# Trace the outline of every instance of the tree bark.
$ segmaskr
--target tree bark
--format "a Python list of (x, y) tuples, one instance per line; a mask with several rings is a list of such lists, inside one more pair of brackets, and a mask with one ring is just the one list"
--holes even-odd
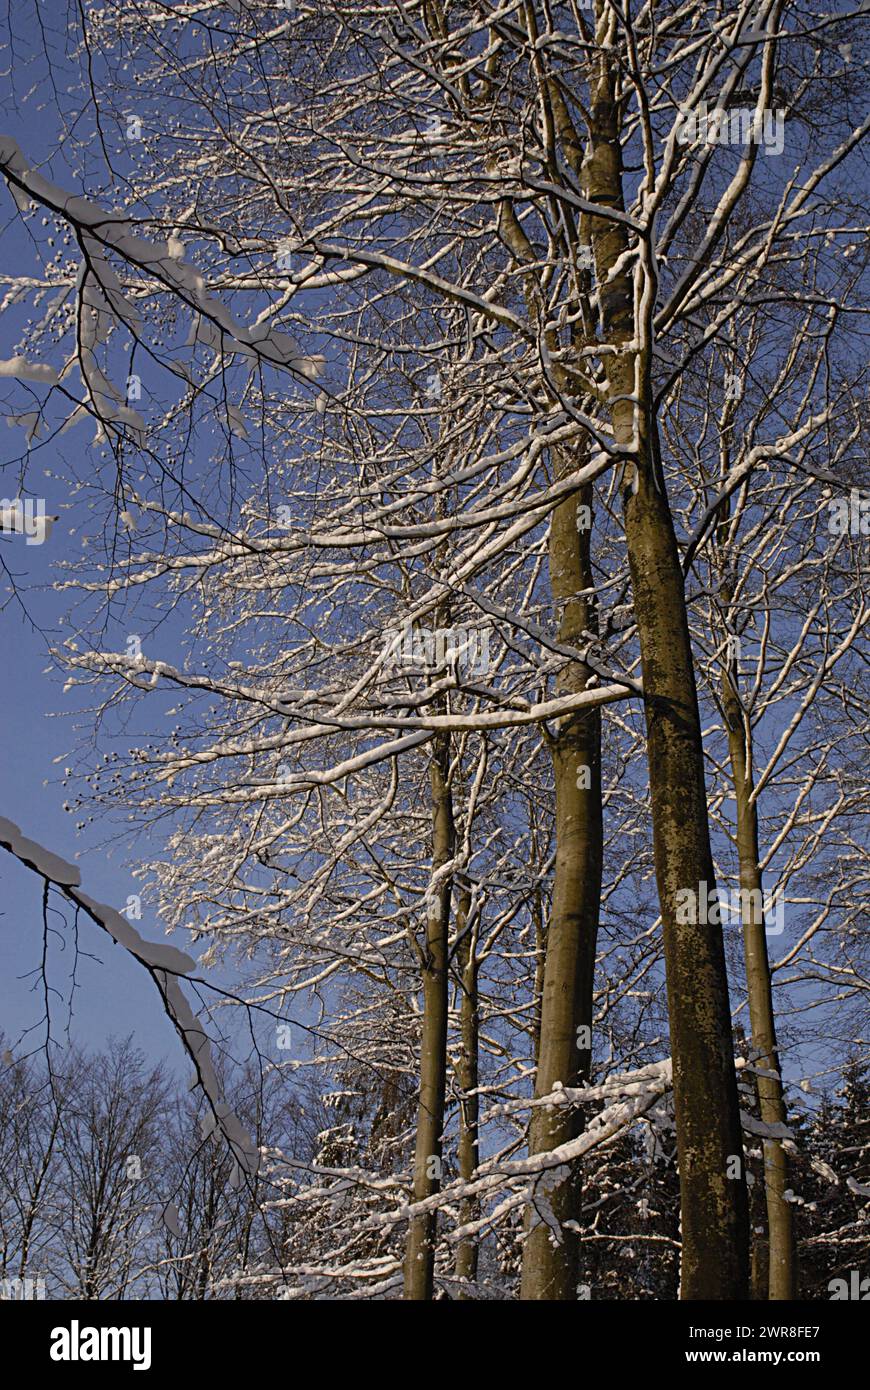
[[(624, 223), (589, 216), (605, 340), (619, 351), (605, 357), (614, 434), (628, 458), (623, 493), (624, 524), (641, 652), (656, 875), (662, 919), (674, 1077), (674, 1095), (681, 1196), (682, 1238), (681, 1299), (746, 1299), (748, 1288), (748, 1211), (732, 1041), (727, 975), (721, 927), (678, 922), (676, 893), (689, 888), (697, 894), (714, 888), (699, 713), (680, 559), (660, 462), (650, 377), (649, 349), (653, 295), (635, 312), (633, 265), (643, 246), (632, 251)], [(602, 51), (591, 87), (590, 144), (583, 165), (584, 194), (592, 201), (624, 212), (618, 115), (608, 54)], [(623, 269), (612, 274), (619, 258), (624, 255)]]
[[(448, 1009), (448, 941), (451, 887), (450, 874), (441, 879), (429, 905), (425, 949), (422, 954), (423, 1014), (421, 1036), (420, 1079), (413, 1178), (413, 1202), (421, 1201), (439, 1191), (444, 1119)], [(430, 766), (433, 841), (432, 878), (453, 858), (454, 828), (449, 778), (449, 736), (440, 735), (435, 739)], [(414, 1216), (409, 1223), (404, 1272), (404, 1299), (432, 1300), (434, 1285), (434, 1262), (437, 1221), (434, 1211)]]
[[(532, 902), (532, 921), (534, 929), (535, 949), (535, 972), (533, 988), (533, 1000), (532, 1049), (536, 1068), (538, 1063), (540, 1054), (541, 1017), (544, 980), (544, 971), (546, 956), (546, 932), (542, 902), (541, 884), (536, 882)], [(533, 861), (537, 867), (538, 862), (533, 845)]]
[[(477, 1093), (479, 1033), (477, 937), (476, 922), (469, 923), (470, 894), (465, 890), (460, 894), (456, 911), (458, 944), (456, 954), (460, 985), (460, 1053), (457, 1074), (460, 1093), (458, 1160), (460, 1178), (467, 1182), (472, 1180), (478, 1164), (479, 1102)], [(478, 1238), (472, 1235), (461, 1238), (457, 1247), (455, 1270), (457, 1278), (473, 1283), (477, 1279), (478, 1259)], [(479, 1212), (479, 1205), (473, 1197), (461, 1199), (459, 1218), (461, 1225), (474, 1221)], [(469, 1296), (460, 1291), (460, 1299)]]
[[(745, 962), (752, 1044), (752, 1056), (762, 1121), (773, 1126), (787, 1123), (776, 1034), (771, 980), (762, 903), (762, 875), (759, 867), (757, 802), (753, 799), (751, 752), (742, 704), (737, 687), (737, 662), (733, 655), (721, 685), (737, 814), (737, 840)], [(783, 1198), (788, 1186), (788, 1159), (781, 1140), (775, 1138), (763, 1140), (765, 1187), (768, 1229), (768, 1298), (772, 1301), (789, 1301), (795, 1299), (795, 1257), (792, 1206)]]
[[(556, 858), (543, 964), (538, 954), (535, 986), (536, 1098), (551, 1093), (557, 1081), (570, 1088), (588, 1079), (591, 1059), (592, 998), (602, 876), (601, 713), (597, 708), (566, 719), (548, 741), (554, 769)], [(526, 1216), (520, 1296), (524, 1300), (576, 1300), (582, 1179), (576, 1163), (566, 1172), (551, 1168), (536, 1183)], [(592, 485), (588, 484), (560, 503), (551, 516), (549, 543), (550, 588), (555, 608), (562, 608), (557, 627), (558, 642), (582, 649), (598, 629), (591, 559)], [(533, 1110), (529, 1133), (529, 1153), (536, 1156), (576, 1137), (584, 1124), (580, 1107)], [(500, 232), (519, 266), (534, 264), (536, 256), (508, 199), (500, 203)], [(567, 662), (555, 683), (558, 694), (584, 691), (593, 673), (584, 661)], [(576, 469), (578, 461), (567, 454), (553, 453), (556, 475), (562, 478)], [(577, 395), (576, 386), (556, 362), (552, 377), (564, 393)], [(584, 328), (573, 331), (585, 337), (591, 329), (588, 303), (578, 303)], [(536, 320), (539, 306), (527, 286), (529, 316)], [(576, 251), (576, 229), (565, 223), (566, 242)], [(538, 38), (532, 9), (526, 14), (531, 42)], [(549, 349), (557, 359), (558, 342), (549, 328), (545, 331)], [(588, 507), (589, 524), (579, 527), (579, 507)], [(578, 1046), (579, 1028), (589, 1028), (590, 1041)], [(540, 921), (536, 923), (536, 943), (540, 949)], [(557, 90), (548, 86), (550, 98), (557, 100)]]
[[(601, 716), (597, 708), (566, 719), (549, 742), (554, 767), (556, 858), (544, 967), (535, 1091), (536, 1098), (551, 1093), (557, 1083), (574, 1088), (588, 1078), (590, 1070), (593, 985), (602, 875)], [(565, 1223), (579, 1223), (582, 1186), (580, 1167), (576, 1162), (564, 1170), (551, 1168), (537, 1181), (527, 1216), (522, 1266), (521, 1299), (571, 1301), (577, 1298), (579, 1234)], [(590, 525), (578, 530), (578, 505), (591, 508), (592, 492), (588, 486), (558, 506), (551, 520), (549, 549), (550, 581), (554, 603), (562, 608), (558, 629), (558, 642), (582, 649), (597, 628), (590, 558)], [(584, 1120), (578, 1106), (533, 1109), (529, 1138), (529, 1154), (544, 1153), (575, 1138)], [(556, 683), (559, 693), (584, 690), (592, 673), (584, 661), (570, 661)], [(566, 458), (561, 465), (567, 472), (577, 465)], [(589, 1029), (578, 1040), (578, 1029)]]

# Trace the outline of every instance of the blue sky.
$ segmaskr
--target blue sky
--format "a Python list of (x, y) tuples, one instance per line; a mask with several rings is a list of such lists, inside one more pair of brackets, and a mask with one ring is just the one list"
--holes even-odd
[[(82, 834), (74, 830), (74, 817), (64, 812), (60, 773), (73, 737), (69, 718), (51, 716), (63, 706), (58, 678), (45, 673), (48, 662), (45, 637), (22, 618), (16, 605), (0, 615), (6, 649), (13, 654), (4, 688), (0, 812), (20, 825), (24, 832), (69, 860), (78, 858), (86, 891), (93, 897), (120, 907), (136, 889), (119, 853), (112, 857), (96, 847), (106, 827), (90, 827)], [(88, 921), (81, 922), (81, 954), (76, 963), (76, 989), (70, 1013), (71, 936), (64, 932), (67, 950), (59, 950), (59, 937), (53, 937), (52, 985), (67, 997), (52, 1000), (52, 1035), (60, 1042), (69, 1023), (74, 1039), (99, 1047), (110, 1037), (131, 1034), (149, 1056), (177, 1060), (174, 1031), (162, 1012), (155, 987), (140, 965)], [(0, 934), (0, 971), (4, 983), (0, 1000), (0, 1027), (13, 1042), (36, 1024), (38, 1032), (29, 1034), (30, 1045), (44, 1037), (44, 998), (39, 970), (43, 945), (41, 881), (5, 853), (0, 858), (3, 924)], [(23, 537), (11, 536), (0, 541), (4, 562), (27, 582), (43, 578), (55, 557), (71, 547), (63, 518), (44, 547), (25, 545)], [(41, 621), (56, 625), (63, 608), (62, 596), (45, 593), (27, 595), (28, 604)], [(157, 937), (161, 933), (146, 905), (137, 927), (144, 935)]]
[[(62, 678), (48, 672), (50, 643), (66, 635), (62, 624), (69, 597), (47, 590), (59, 562), (77, 557), (80, 550), (79, 530), (89, 528), (84, 505), (63, 492), (58, 477), (74, 458), (79, 474), (87, 466), (92, 428), (79, 425), (56, 441), (41, 444), (28, 459), (26, 494), (44, 497), (47, 512), (61, 517), (45, 545), (27, 545), (22, 535), (0, 536), (0, 559), (15, 578), (30, 618), (14, 600), (0, 614), (4, 647), (11, 655), (2, 698), (4, 736), (0, 758), (0, 813), (19, 824), (25, 833), (67, 859), (79, 861), (84, 888), (91, 896), (121, 908), (135, 888), (121, 850), (112, 855), (100, 846), (109, 828), (97, 825), (77, 834), (74, 816), (65, 812), (61, 773), (74, 739), (75, 693), (62, 695)], [(62, 1044), (68, 1026), (75, 1040), (99, 1048), (111, 1037), (131, 1035), (150, 1058), (163, 1057), (176, 1066), (183, 1059), (151, 979), (140, 966), (87, 920), (81, 922), (73, 1001), (71, 933), (52, 934), (52, 1036)], [(0, 130), (13, 135), (34, 162), (52, 156), (43, 172), (61, 182), (70, 175), (55, 152), (65, 123), (74, 151), (87, 126), (69, 120), (73, 107), (64, 89), (73, 72), (63, 58), (68, 15), (60, 6), (54, 14), (40, 6), (41, 26), (52, 56), (50, 84), (30, 5), (6, 11), (7, 37), (17, 57), (0, 101)], [(16, 1051), (43, 1041), (45, 1001), (39, 970), (43, 947), (42, 882), (4, 853), (0, 854), (3, 923), (0, 929), (0, 1026)], [(3, 426), (0, 436), (0, 498), (16, 498), (25, 433)], [(13, 248), (13, 272), (25, 274), (34, 264), (29, 235), (4, 190), (0, 197), (7, 246)], [(18, 323), (14, 309), (6, 311), (1, 356), (10, 354)], [(137, 927), (144, 936), (161, 936), (161, 931), (145, 904)], [(7, 597), (8, 575), (3, 575), (3, 598)]]

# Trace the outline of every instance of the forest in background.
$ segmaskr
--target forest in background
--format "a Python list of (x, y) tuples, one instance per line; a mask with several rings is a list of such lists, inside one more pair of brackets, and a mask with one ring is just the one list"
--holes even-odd
[[(231, 1184), (233, 1156), (214, 1136), (204, 1141), (206, 1106), (161, 1066), (153, 1066), (127, 1039), (103, 1053), (67, 1052), (49, 1076), (43, 1057), (7, 1066), (0, 1089), (0, 1257), (3, 1273), (2, 1297), (60, 1299), (274, 1299), (276, 1266), (286, 1262), (289, 1272), (326, 1251), (330, 1232), (321, 1218), (300, 1221), (282, 1204), (274, 1173), (240, 1190)], [(679, 1191), (672, 1144), (659, 1129), (627, 1130), (583, 1168), (582, 1205), (585, 1216), (580, 1299), (673, 1300), (679, 1295)], [(870, 1268), (870, 1232), (866, 1216), (866, 1188), (870, 1183), (870, 1081), (865, 1064), (847, 1066), (840, 1085), (814, 1108), (796, 1108), (789, 1118), (797, 1147), (794, 1206), (800, 1252), (800, 1297), (806, 1301), (854, 1297), (854, 1272)], [(259, 1144), (323, 1170), (351, 1163), (382, 1167), (384, 1106), (362, 1105), (359, 1097), (329, 1093), (327, 1079), (313, 1078), (291, 1097), (277, 1077), (265, 1086), (251, 1073), (236, 1077), (227, 1094)], [(514, 1226), (481, 1239), (479, 1280), (486, 1299), (509, 1300), (517, 1295), (521, 1252)], [(350, 1252), (362, 1257), (401, 1258), (401, 1228), (386, 1236), (372, 1230), (358, 1236)], [(764, 1226), (764, 1181), (761, 1145), (747, 1147), (753, 1216)], [(334, 1284), (315, 1275), (301, 1282), (298, 1297), (315, 1298)], [(748, 1113), (758, 1117), (757, 1095), (744, 1096)], [(845, 1166), (852, 1182), (836, 1176)]]

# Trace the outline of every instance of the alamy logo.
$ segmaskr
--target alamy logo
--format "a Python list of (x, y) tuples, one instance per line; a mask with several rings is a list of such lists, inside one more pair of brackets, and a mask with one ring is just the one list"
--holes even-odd
[(148, 1370), (151, 1365), (151, 1328), (81, 1327), (78, 1320), (72, 1320), (69, 1327), (55, 1327), (51, 1333), (50, 1357), (54, 1361), (132, 1361), (134, 1370)]
[(2, 1282), (2, 1296), (3, 1301), (46, 1300), (46, 1287), (44, 1278), (17, 1277), (12, 1279), (4, 1278)]
[(849, 1282), (844, 1278), (834, 1278), (828, 1284), (828, 1289), (831, 1293), (831, 1301), (855, 1300), (866, 1301), (870, 1300), (870, 1278), (861, 1278), (858, 1270), (850, 1270), (849, 1275)]
[(454, 666), (463, 677), (483, 675), (490, 671), (489, 630), (470, 628), (415, 629), (408, 623), (403, 628), (386, 630), (384, 652), (389, 668), (433, 672)]
[(725, 925), (736, 924), (752, 919), (756, 922), (764, 921), (767, 936), (780, 935), (784, 929), (784, 899), (781, 888), (771, 894), (757, 889), (733, 889), (729, 891), (721, 887), (708, 888), (707, 882), (702, 881), (697, 888), (678, 889), (676, 895), (676, 924)]
[(49, 537), (55, 518), (46, 516), (45, 502), (42, 498), (30, 499), (17, 498), (12, 500), (4, 499), (0, 502), (0, 531), (25, 535), (27, 545), (41, 545)]
[(768, 110), (758, 113), (749, 108), (729, 110), (718, 108), (708, 109), (707, 102), (701, 102), (697, 109), (681, 108), (677, 124), (677, 142), (683, 145), (698, 143), (710, 145), (747, 145), (751, 139), (763, 147), (767, 155), (780, 155), (784, 148), (784, 110)]
[(278, 269), (287, 270), (292, 270), (294, 249), (292, 241), (285, 239), (280, 242), (276, 249), (276, 264)]
[(848, 497), (839, 497), (828, 501), (828, 530), (833, 535), (849, 534), (853, 536), (870, 535), (870, 496), (862, 496), (857, 489), (852, 488)]

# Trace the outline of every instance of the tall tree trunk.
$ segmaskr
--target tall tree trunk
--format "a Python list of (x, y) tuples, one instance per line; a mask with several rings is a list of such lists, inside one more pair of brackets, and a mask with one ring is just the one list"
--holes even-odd
[[(725, 715), (736, 806), (742, 925), (752, 1044), (752, 1057), (762, 1122), (772, 1125), (786, 1124), (786, 1114), (776, 1036), (771, 977), (766, 940), (760, 868), (757, 805), (754, 799), (750, 741), (737, 685), (738, 673), (736, 655), (732, 654), (722, 682), (722, 698)], [(789, 1301), (795, 1299), (795, 1258), (792, 1207), (783, 1197), (788, 1188), (788, 1160), (781, 1139), (763, 1139), (765, 1189), (768, 1229), (768, 1298), (773, 1301)]]
[[(422, 1201), (439, 1190), (445, 1101), (448, 1006), (448, 942), (451, 882), (450, 874), (439, 880), (439, 886), (430, 899), (427, 920), (426, 944), (422, 956), (423, 1014), (421, 1036), (420, 1079), (413, 1178), (413, 1201)], [(432, 879), (453, 858), (454, 830), (451, 794), (449, 784), (450, 736), (440, 734), (433, 742), (430, 775), (432, 806)], [(404, 1267), (404, 1298), (412, 1300), (430, 1300), (433, 1296), (435, 1243), (437, 1220), (434, 1212), (425, 1212), (410, 1219)]]
[[(550, 1094), (558, 1081), (568, 1088), (588, 1079), (591, 1059), (592, 1000), (602, 875), (601, 714), (596, 708), (565, 719), (548, 741), (554, 769), (556, 857), (542, 974), (539, 954), (535, 985), (536, 1068), (535, 1098)], [(521, 1284), (522, 1300), (576, 1300), (582, 1182), (579, 1163), (545, 1171), (535, 1184), (525, 1223)], [(562, 609), (557, 630), (559, 642), (581, 649), (588, 642), (583, 633), (598, 633), (590, 555), (592, 484), (562, 501), (551, 516), (549, 543), (550, 588), (555, 607)], [(529, 1154), (545, 1153), (576, 1137), (584, 1125), (580, 1107), (534, 1108), (529, 1129)], [(537, 256), (508, 198), (499, 205), (499, 231), (519, 267), (536, 264)], [(560, 367), (558, 335), (539, 321), (540, 304), (527, 281), (525, 290), (530, 317), (538, 322), (551, 355), (553, 380), (565, 395), (578, 395), (577, 382)], [(555, 685), (559, 694), (584, 691), (593, 673), (584, 661), (573, 661), (564, 666)], [(578, 323), (572, 333), (586, 338), (591, 330), (590, 306), (581, 292), (577, 297)], [(553, 456), (557, 478), (577, 470), (577, 459), (557, 451)], [(563, 226), (565, 255), (576, 254), (577, 230), (566, 216)], [(533, 47), (539, 39), (534, 7), (527, 7), (524, 17)], [(550, 100), (558, 101), (558, 87), (545, 81)], [(579, 507), (588, 507), (588, 524), (579, 524)], [(540, 921), (536, 921), (536, 941), (540, 947)], [(590, 1034), (578, 1041), (580, 1028)], [(571, 121), (562, 121), (562, 134)]]
[[(596, 708), (565, 719), (549, 742), (554, 767), (556, 856), (543, 978), (535, 1098), (550, 1094), (558, 1081), (568, 1088), (586, 1081), (590, 1070), (593, 985), (602, 875), (601, 714)], [(565, 1224), (579, 1222), (582, 1185), (580, 1165), (548, 1170), (537, 1182), (527, 1217), (522, 1266), (521, 1299), (572, 1301), (577, 1297), (579, 1236)], [(550, 582), (554, 603), (562, 609), (558, 630), (558, 642), (582, 649), (597, 626), (590, 558), (590, 525), (578, 526), (579, 507), (588, 507), (591, 519), (592, 490), (590, 486), (560, 504), (552, 515), (549, 546)], [(583, 1126), (580, 1107), (534, 1108), (529, 1133), (529, 1154), (544, 1153), (573, 1139)], [(593, 672), (583, 661), (567, 664), (556, 683), (559, 694), (584, 690)], [(576, 460), (559, 460), (560, 471), (573, 471)]]
[[(677, 921), (677, 893), (689, 889), (699, 894), (714, 887), (699, 714), (681, 565), (661, 467), (652, 400), (649, 350), (627, 345), (651, 342), (653, 293), (635, 318), (633, 261), (644, 254), (643, 246), (631, 253), (624, 223), (589, 216), (605, 339), (622, 350), (605, 358), (614, 434), (629, 456), (623, 493), (624, 522), (641, 652), (656, 875), (662, 919), (674, 1077), (674, 1095), (681, 1196), (682, 1238), (681, 1299), (745, 1299), (748, 1285), (748, 1213), (722, 928)], [(582, 169), (585, 195), (592, 201), (624, 212), (620, 136), (609, 55), (604, 49), (591, 85), (590, 144)], [(597, 6), (599, 31), (614, 22)], [(611, 274), (623, 254), (622, 269)]]
[[(478, 1163), (479, 1116), (478, 1079), (478, 1058), (479, 1036), (477, 935), (476, 917), (469, 923), (470, 893), (464, 888), (458, 899), (456, 915), (458, 942), (456, 956), (460, 985), (460, 1052), (457, 1070), (460, 1098), (458, 1154), (459, 1176), (466, 1183), (473, 1179)], [(455, 1270), (457, 1278), (476, 1282), (478, 1265), (478, 1238), (471, 1235), (460, 1239), (457, 1248)], [(474, 1197), (461, 1199), (459, 1217), (462, 1225), (475, 1220), (480, 1206)]]

